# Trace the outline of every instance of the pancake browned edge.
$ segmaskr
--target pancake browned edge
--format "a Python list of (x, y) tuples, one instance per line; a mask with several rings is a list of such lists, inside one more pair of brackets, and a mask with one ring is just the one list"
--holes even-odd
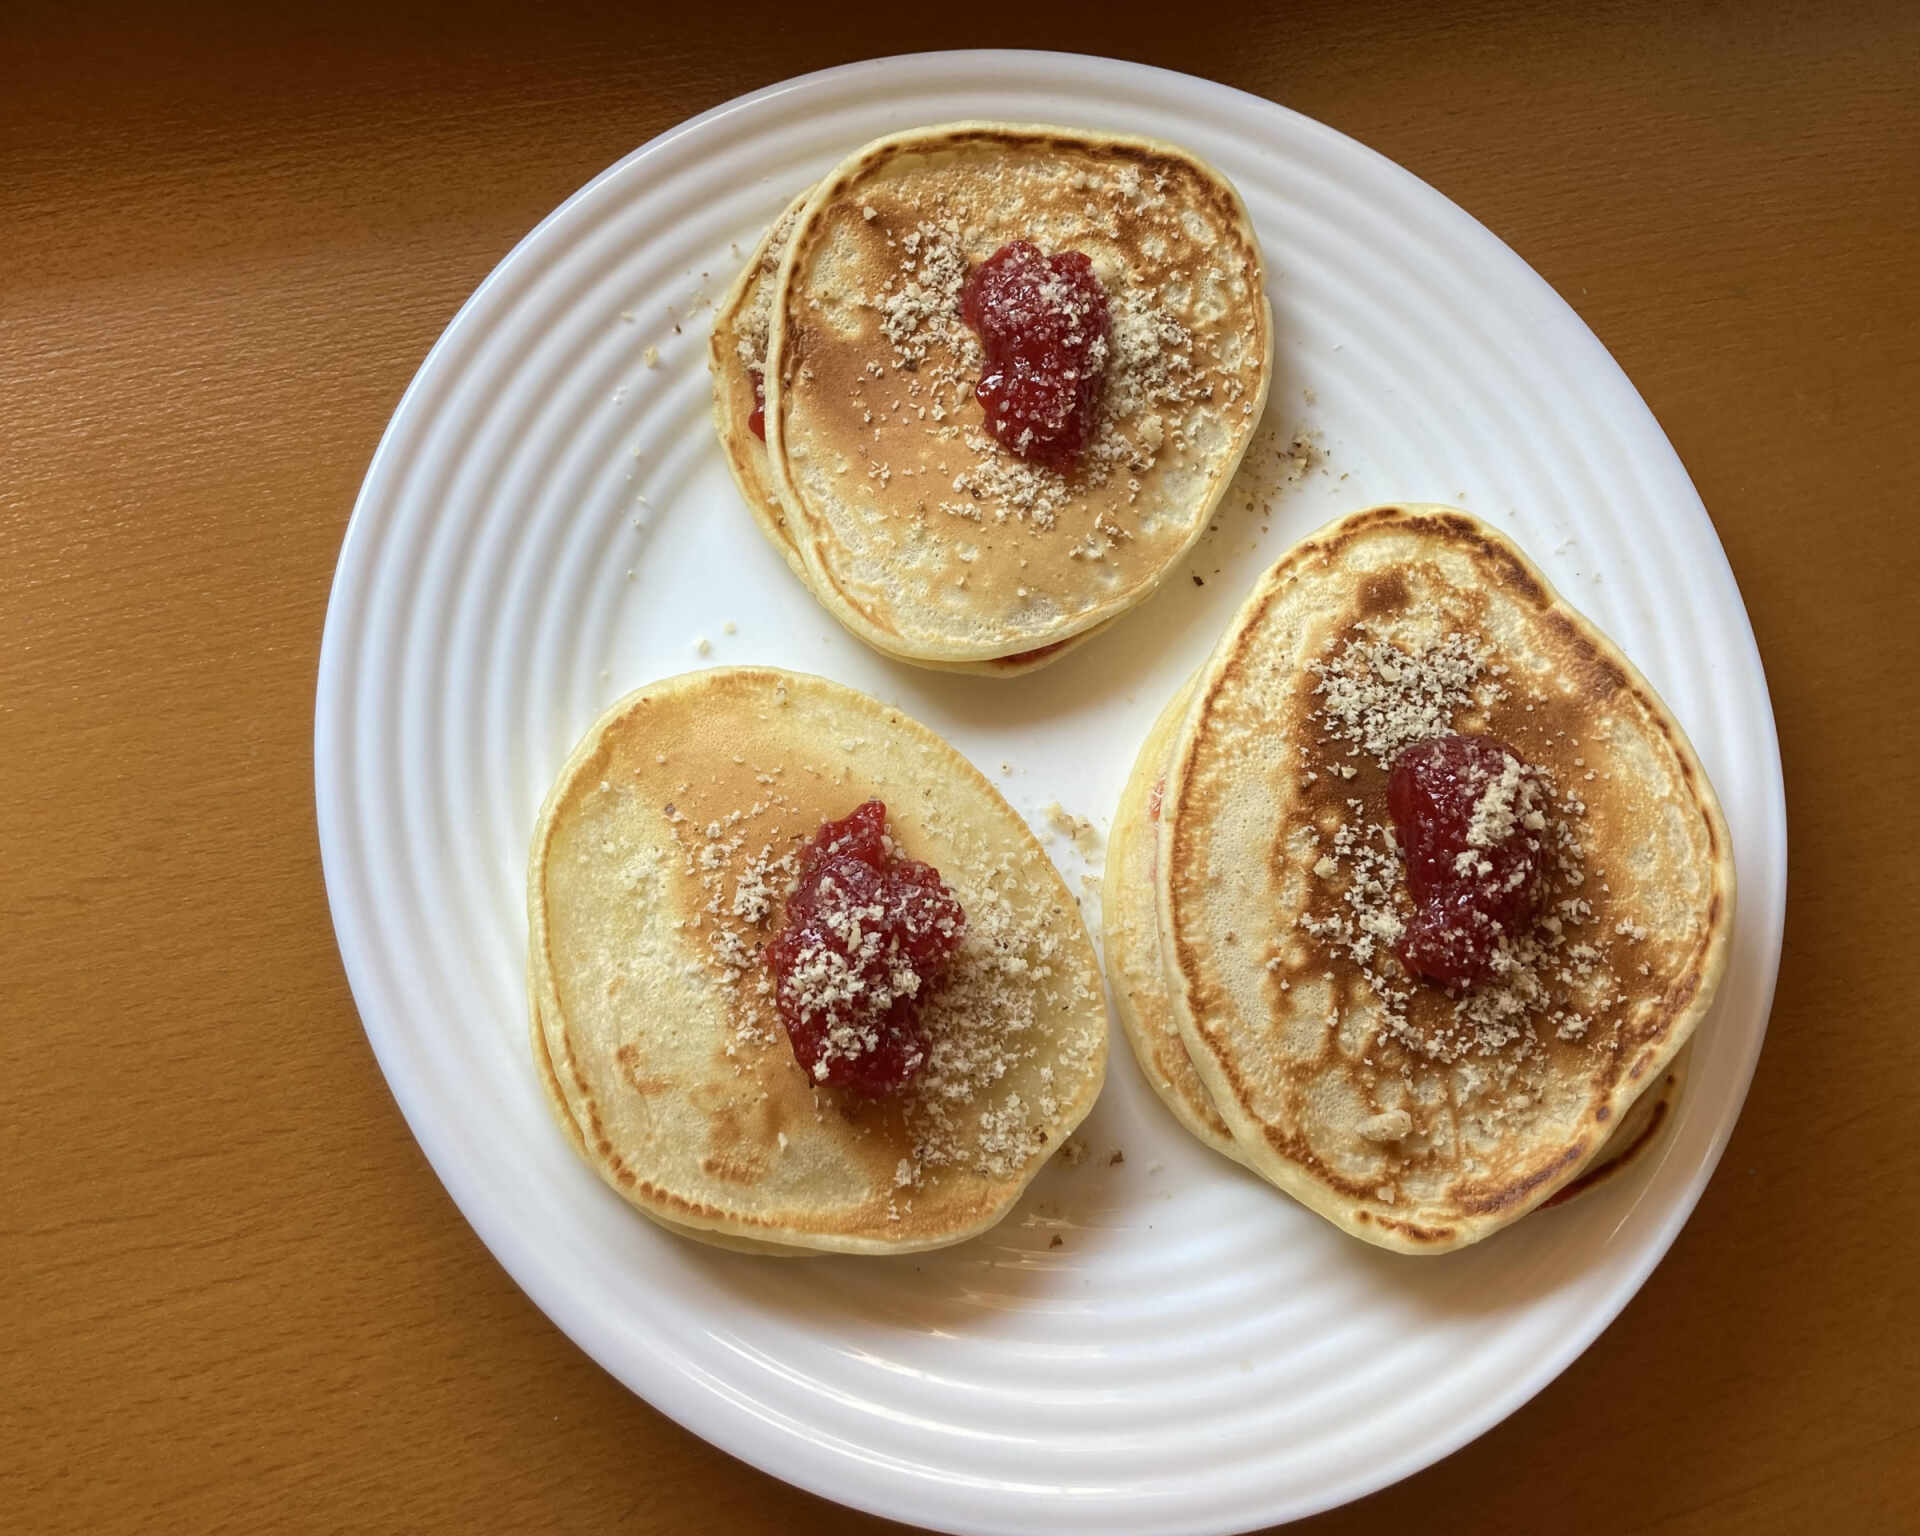
[[(529, 868), (529, 988), (536, 1068), (575, 1150), (621, 1195), (662, 1225), (732, 1247), (898, 1254), (958, 1242), (994, 1224), (1090, 1108), (1105, 1073), (1106, 1026), (1096, 962), (1077, 909), (1033, 834), (984, 778), (934, 733), (867, 696), (819, 678), (761, 668), (731, 668), (672, 678), (629, 695), (600, 718), (563, 768), (538, 821)], [(775, 1011), (761, 947), (778, 930), (801, 850), (821, 824), (876, 796), (888, 803), (890, 831), (905, 853), (937, 867), (967, 913), (966, 935), (946, 980), (924, 1009), (930, 1060), (906, 1092), (867, 1102), (814, 1083), (797, 1064)]]
[[(1246, 1163), (1193, 1065), (1169, 1005), (1157, 924), (1155, 855), (1168, 752), (1191, 699), (1191, 679), (1178, 690), (1148, 732), (1111, 823), (1102, 895), (1102, 944), (1107, 976), (1123, 1031), (1143, 1076), (1178, 1122), (1204, 1145), (1236, 1162)], [(1625, 1170), (1656, 1143), (1673, 1118), (1693, 1044), (1689, 1040), (1656, 1085), (1634, 1100), (1589, 1166), (1543, 1205), (1560, 1206)]]
[(1657, 1082), (1647, 1088), (1619, 1118), (1619, 1122), (1598, 1153), (1573, 1180), (1540, 1204), (1540, 1209), (1557, 1208), (1610, 1181), (1640, 1161), (1642, 1157), (1659, 1144), (1676, 1117), (1680, 1097), (1684, 1091), (1695, 1042), (1690, 1038), (1668, 1065)]
[[(530, 986), (529, 1011), (531, 1047), (537, 1073), (555, 1122), (577, 1155), (590, 1165), (594, 1162), (582, 1130), (574, 1119), (549, 1056), (540, 1008)], [(773, 1257), (801, 1257), (820, 1256), (818, 1250), (727, 1236), (678, 1223), (643, 1207), (643, 1213), (666, 1230), (723, 1250)]]
[[(732, 478), (757, 526), (803, 584), (812, 587), (806, 564), (793, 538), (771, 473), (765, 441), (748, 424), (755, 405), (754, 374), (764, 373), (775, 280), (799, 213), (814, 189), (810, 186), (793, 199), (761, 238), (719, 306), (710, 336), (709, 367), (713, 382), (715, 427)], [(921, 660), (917, 664), (943, 670), (992, 676), (1013, 676), (1045, 666), (1100, 631), (1104, 624), (1060, 642), (1010, 656), (978, 661), (940, 662)]]
[[(1181, 149), (1148, 140), (1041, 126), (962, 122), (895, 135), (868, 145), (823, 179), (801, 212), (777, 280), (765, 381), (767, 445), (772, 474), (816, 596), (852, 633), (892, 656), (936, 667), (1033, 652), (1089, 632), (1145, 599), (1193, 546), (1230, 481), (1262, 412), (1271, 373), (1272, 329), (1258, 242), (1238, 194), (1221, 174)], [(974, 392), (984, 362), (979, 340), (960, 316), (961, 289), (971, 268), (1014, 240), (1087, 254), (1110, 300), (1111, 330), (1094, 438), (1071, 476), (1024, 461), (989, 436)]]
[[(1726, 965), (1735, 895), (1728, 831), (1692, 746), (1648, 684), (1503, 536), (1452, 508), (1382, 507), (1340, 520), (1296, 546), (1261, 579), (1198, 678), (1169, 760), (1157, 846), (1159, 929), (1174, 1021), (1200, 1080), (1246, 1161), (1271, 1182), (1352, 1234), (1403, 1253), (1438, 1253), (1473, 1242), (1517, 1220), (1578, 1178), (1643, 1091), (1661, 1079), (1707, 1009)], [(1493, 735), (1548, 777), (1541, 835), (1549, 840), (1546, 907), (1535, 936), (1514, 941), (1508, 974), (1456, 997), (1408, 977), (1391, 954), (1405, 896), (1385, 798), (1388, 762), (1403, 744), (1448, 731)]]
[(803, 583), (807, 580), (806, 566), (791, 535), (770, 470), (764, 441), (748, 424), (756, 404), (754, 374), (764, 371), (775, 277), (799, 212), (814, 188), (807, 187), (786, 206), (756, 244), (742, 270), (721, 301), (710, 335), (709, 368), (713, 382), (715, 427), (728, 467), (742, 498), (761, 531)]
[(1168, 1002), (1157, 923), (1156, 880), (1156, 839), (1167, 754), (1192, 694), (1190, 682), (1181, 687), (1149, 730), (1111, 821), (1101, 897), (1102, 948), (1107, 977), (1124, 1035), (1147, 1082), (1181, 1125), (1205, 1145), (1238, 1163), (1245, 1161), (1192, 1064)]

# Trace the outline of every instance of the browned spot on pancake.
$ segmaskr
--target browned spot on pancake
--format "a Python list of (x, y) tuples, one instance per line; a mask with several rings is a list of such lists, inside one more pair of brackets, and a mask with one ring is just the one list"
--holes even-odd
[[(611, 1155), (611, 1144), (597, 1110), (597, 1105), (576, 1063), (569, 1054), (569, 1071), (576, 1085), (586, 1115), (588, 1138), (599, 1148), (603, 1155)], [(615, 1167), (619, 1166), (619, 1159), (615, 1157), (611, 1159)]]
[(1564, 613), (1554, 611), (1543, 615), (1543, 621), (1568, 651), (1563, 664), (1575, 685), (1576, 696), (1589, 708), (1596, 708), (1612, 694), (1628, 687), (1628, 676), (1614, 661), (1599, 650), (1577, 624)]
[(729, 1182), (743, 1185), (757, 1183), (768, 1172), (769, 1149), (776, 1145), (780, 1119), (775, 1095), (762, 1096), (750, 1085), (742, 1089), (717, 1082), (695, 1086), (688, 1099), (703, 1116), (707, 1146), (700, 1165), (706, 1173)]
[(1588, 1144), (1583, 1138), (1567, 1146), (1557, 1157), (1523, 1177), (1518, 1177), (1483, 1194), (1476, 1195), (1463, 1190), (1455, 1196), (1456, 1203), (1465, 1211), (1476, 1214), (1490, 1214), (1526, 1204), (1533, 1192), (1579, 1163), (1586, 1154)]
[[(1588, 1169), (1542, 1203), (1541, 1209), (1553, 1208), (1602, 1183), (1627, 1168), (1659, 1132), (1669, 1114), (1670, 1104), (1663, 1099), (1656, 1107), (1646, 1126), (1634, 1140), (1616, 1156), (1599, 1166)], [(1664, 1091), (1649, 1088), (1648, 1092)]]
[[(1456, 1234), (1456, 1229), (1449, 1227), (1430, 1227), (1377, 1214), (1373, 1219), (1384, 1230), (1395, 1232), (1413, 1241), (1429, 1244), (1450, 1241)], [(1366, 1218), (1367, 1212), (1360, 1213), (1362, 1219)]]
[(1080, 636), (1074, 636), (1036, 648), (993, 660), (996, 667), (1014, 667), (1028, 665), (1053, 654), (1074, 642)]
[(644, 1097), (666, 1092), (672, 1085), (668, 1078), (643, 1074), (641, 1070), (638, 1051), (632, 1044), (619, 1046), (616, 1052), (616, 1057), (630, 1086)]
[(766, 1170), (762, 1160), (746, 1155), (709, 1155), (702, 1158), (700, 1165), (705, 1174), (726, 1182), (746, 1186), (758, 1183)]
[(1696, 965), (1679, 977), (1668, 991), (1660, 1017), (1663, 1021), (1681, 1011), (1693, 997), (1699, 988), (1700, 978), (1699, 970)]
[(608, 1162), (609, 1169), (617, 1181), (624, 1185), (631, 1186), (634, 1181), (634, 1177), (622, 1158), (612, 1150), (611, 1144), (589, 1105), (589, 1115), (592, 1122), (596, 1140)]
[[(1263, 1139), (1280, 1155), (1292, 1160), (1311, 1163), (1318, 1166), (1304, 1137), (1285, 1132), (1270, 1123), (1262, 1123), (1261, 1128)], [(1233, 1088), (1235, 1101), (1245, 1103), (1247, 1096), (1244, 1090), (1248, 1081), (1233, 1062), (1221, 1060), (1220, 1065)], [(1339, 1183), (1344, 1192), (1357, 1193), (1360, 1187), (1341, 1181), (1329, 1171), (1329, 1181)]]
[(650, 1181), (642, 1181), (637, 1186), (637, 1192), (643, 1197), (656, 1200), (672, 1209), (675, 1218), (704, 1217), (710, 1218), (726, 1216), (729, 1220), (752, 1226), (770, 1225), (760, 1217), (741, 1213), (722, 1212), (718, 1208), (704, 1202), (690, 1200)]
[(1358, 605), (1361, 615), (1369, 617), (1395, 611), (1405, 606), (1409, 600), (1409, 592), (1403, 579), (1396, 571), (1371, 574), (1362, 581), (1358, 595)]
[(1548, 599), (1547, 592), (1524, 563), (1514, 557), (1508, 549), (1485, 538), (1473, 524), (1456, 517), (1449, 517), (1447, 521), (1450, 529), (1461, 541), (1468, 544), (1498, 568), (1502, 583), (1529, 606), (1539, 608), (1546, 606)]

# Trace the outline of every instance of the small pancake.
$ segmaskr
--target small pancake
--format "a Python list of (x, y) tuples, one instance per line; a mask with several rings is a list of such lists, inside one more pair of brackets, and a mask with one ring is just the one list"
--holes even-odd
[[(1399, 1251), (1431, 1254), (1469, 1244), (1526, 1214), (1579, 1176), (1644, 1091), (1662, 1077), (1708, 1007), (1725, 966), (1735, 896), (1729, 839), (1715, 796), (1684, 734), (1646, 682), (1503, 536), (1452, 509), (1387, 507), (1352, 515), (1301, 542), (1261, 579), (1200, 675), (1169, 760), (1158, 841), (1158, 924), (1174, 1021), (1201, 1081), (1247, 1162), (1271, 1182), (1354, 1235)], [(1545, 937), (1501, 981), (1472, 987), (1460, 1000), (1406, 976), (1390, 952), (1399, 858), (1388, 831), (1385, 763), (1397, 746), (1387, 726), (1413, 739), (1450, 730), (1495, 736), (1552, 779)], [(1374, 695), (1400, 703), (1358, 713), (1354, 702)]]
[[(1177, 691), (1147, 734), (1111, 822), (1101, 904), (1106, 972), (1124, 1033), (1146, 1081), (1183, 1127), (1205, 1145), (1236, 1162), (1247, 1163), (1193, 1065), (1170, 1009), (1158, 932), (1154, 865), (1160, 804), (1168, 755), (1192, 696), (1191, 681)], [(1657, 1083), (1632, 1103), (1591, 1164), (1542, 1206), (1560, 1206), (1621, 1172), (1659, 1140), (1682, 1091), (1693, 1045), (1689, 1040)]]
[[(601, 1177), (650, 1217), (708, 1238), (850, 1253), (908, 1252), (958, 1242), (994, 1224), (1090, 1108), (1105, 1073), (1105, 1018), (1094, 954), (1075, 905), (1033, 835), (982, 775), (930, 731), (869, 697), (822, 679), (760, 667), (692, 673), (632, 693), (605, 714), (567, 761), (539, 819), (529, 869), (530, 982), (537, 1065)], [(759, 949), (778, 929), (800, 850), (821, 824), (876, 796), (886, 802), (895, 841), (939, 870), (967, 913), (967, 934), (946, 982), (925, 1008), (931, 1060), (906, 1092), (866, 1102), (814, 1083), (796, 1062), (775, 1010)]]
[[(794, 541), (771, 473), (765, 441), (748, 424), (755, 405), (754, 375), (765, 368), (775, 280), (800, 211), (815, 188), (809, 187), (792, 200), (758, 242), (741, 272), (720, 303), (710, 337), (709, 369), (713, 379), (715, 428), (732, 477), (755, 522), (803, 584), (811, 585), (807, 567)], [(1010, 677), (1047, 665), (1098, 632), (1099, 626), (1059, 642), (1013, 655), (981, 661), (942, 662), (920, 659), (917, 664), (941, 670)]]
[[(817, 597), (854, 634), (897, 658), (938, 665), (1019, 655), (1084, 634), (1144, 599), (1192, 547), (1231, 478), (1263, 409), (1271, 371), (1272, 328), (1258, 243), (1238, 195), (1222, 175), (1185, 152), (1153, 141), (1045, 127), (966, 122), (895, 135), (867, 146), (823, 179), (801, 212), (777, 281), (766, 383), (767, 445), (774, 481)], [(1096, 434), (1084, 461), (1070, 477), (1020, 459), (988, 436), (975, 391), (983, 352), (959, 314), (959, 292), (969, 269), (1015, 239), (1087, 254), (1108, 296), (1113, 324)]]

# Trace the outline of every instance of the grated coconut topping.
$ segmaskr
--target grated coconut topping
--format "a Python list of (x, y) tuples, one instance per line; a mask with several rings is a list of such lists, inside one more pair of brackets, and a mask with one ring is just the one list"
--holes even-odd
[[(1305, 864), (1314, 877), (1314, 898), (1296, 924), (1325, 951), (1350, 961), (1380, 1006), (1385, 1036), (1415, 1059), (1446, 1065), (1480, 1062), (1461, 1069), (1470, 1089), (1496, 1083), (1508, 1091), (1510, 1108), (1525, 1109), (1524, 1085), (1544, 1054), (1543, 1036), (1580, 1041), (1626, 999), (1600, 945), (1585, 936), (1594, 925), (1594, 907), (1578, 893), (1588, 879), (1578, 827), (1587, 807), (1576, 793), (1561, 790), (1551, 769), (1512, 759), (1481, 793), (1469, 825), (1467, 861), (1522, 829), (1543, 842), (1548, 896), (1531, 933), (1499, 934), (1492, 977), (1454, 997), (1409, 976), (1392, 949), (1413, 911), (1393, 827), (1370, 818), (1365, 801), (1352, 797), (1331, 832), (1308, 830)], [(1311, 717), (1327, 737), (1385, 768), (1404, 746), (1455, 729), (1455, 717), (1506, 696), (1481, 647), (1456, 632), (1435, 643), (1400, 646), (1357, 624), (1354, 634), (1312, 667), (1318, 704)], [(1442, 1011), (1409, 1009), (1422, 994), (1446, 998)], [(1646, 930), (1623, 921), (1614, 932), (1644, 937)]]

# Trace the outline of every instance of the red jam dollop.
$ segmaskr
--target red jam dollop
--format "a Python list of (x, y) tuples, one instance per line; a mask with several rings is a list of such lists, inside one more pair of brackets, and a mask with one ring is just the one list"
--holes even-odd
[(754, 406), (747, 419), (747, 425), (755, 436), (765, 442), (765, 411), (764, 374), (762, 368), (752, 366), (749, 370), (753, 388)]
[(1065, 473), (1077, 464), (1092, 439), (1109, 348), (1110, 315), (1107, 297), (1086, 255), (1071, 250), (1046, 256), (1030, 242), (1015, 240), (969, 272), (961, 294), (962, 318), (982, 339), (987, 363), (975, 392), (993, 437), (1018, 456)]
[(1524, 933), (1539, 910), (1544, 893), (1546, 795), (1536, 775), (1512, 749), (1486, 736), (1448, 735), (1417, 742), (1402, 750), (1391, 766), (1387, 801), (1405, 864), (1414, 911), (1395, 948), (1408, 970), (1451, 989), (1465, 987), (1496, 974), (1502, 937)]
[(844, 818), (824, 824), (802, 854), (798, 883), (787, 904), (783, 926), (767, 949), (775, 980), (775, 1001), (798, 1061), (811, 1079), (872, 1098), (894, 1093), (910, 1082), (926, 1062), (928, 1047), (919, 1016), (945, 975), (965, 932), (965, 911), (933, 867), (898, 855), (888, 834), (886, 806), (878, 799), (865, 802)]

